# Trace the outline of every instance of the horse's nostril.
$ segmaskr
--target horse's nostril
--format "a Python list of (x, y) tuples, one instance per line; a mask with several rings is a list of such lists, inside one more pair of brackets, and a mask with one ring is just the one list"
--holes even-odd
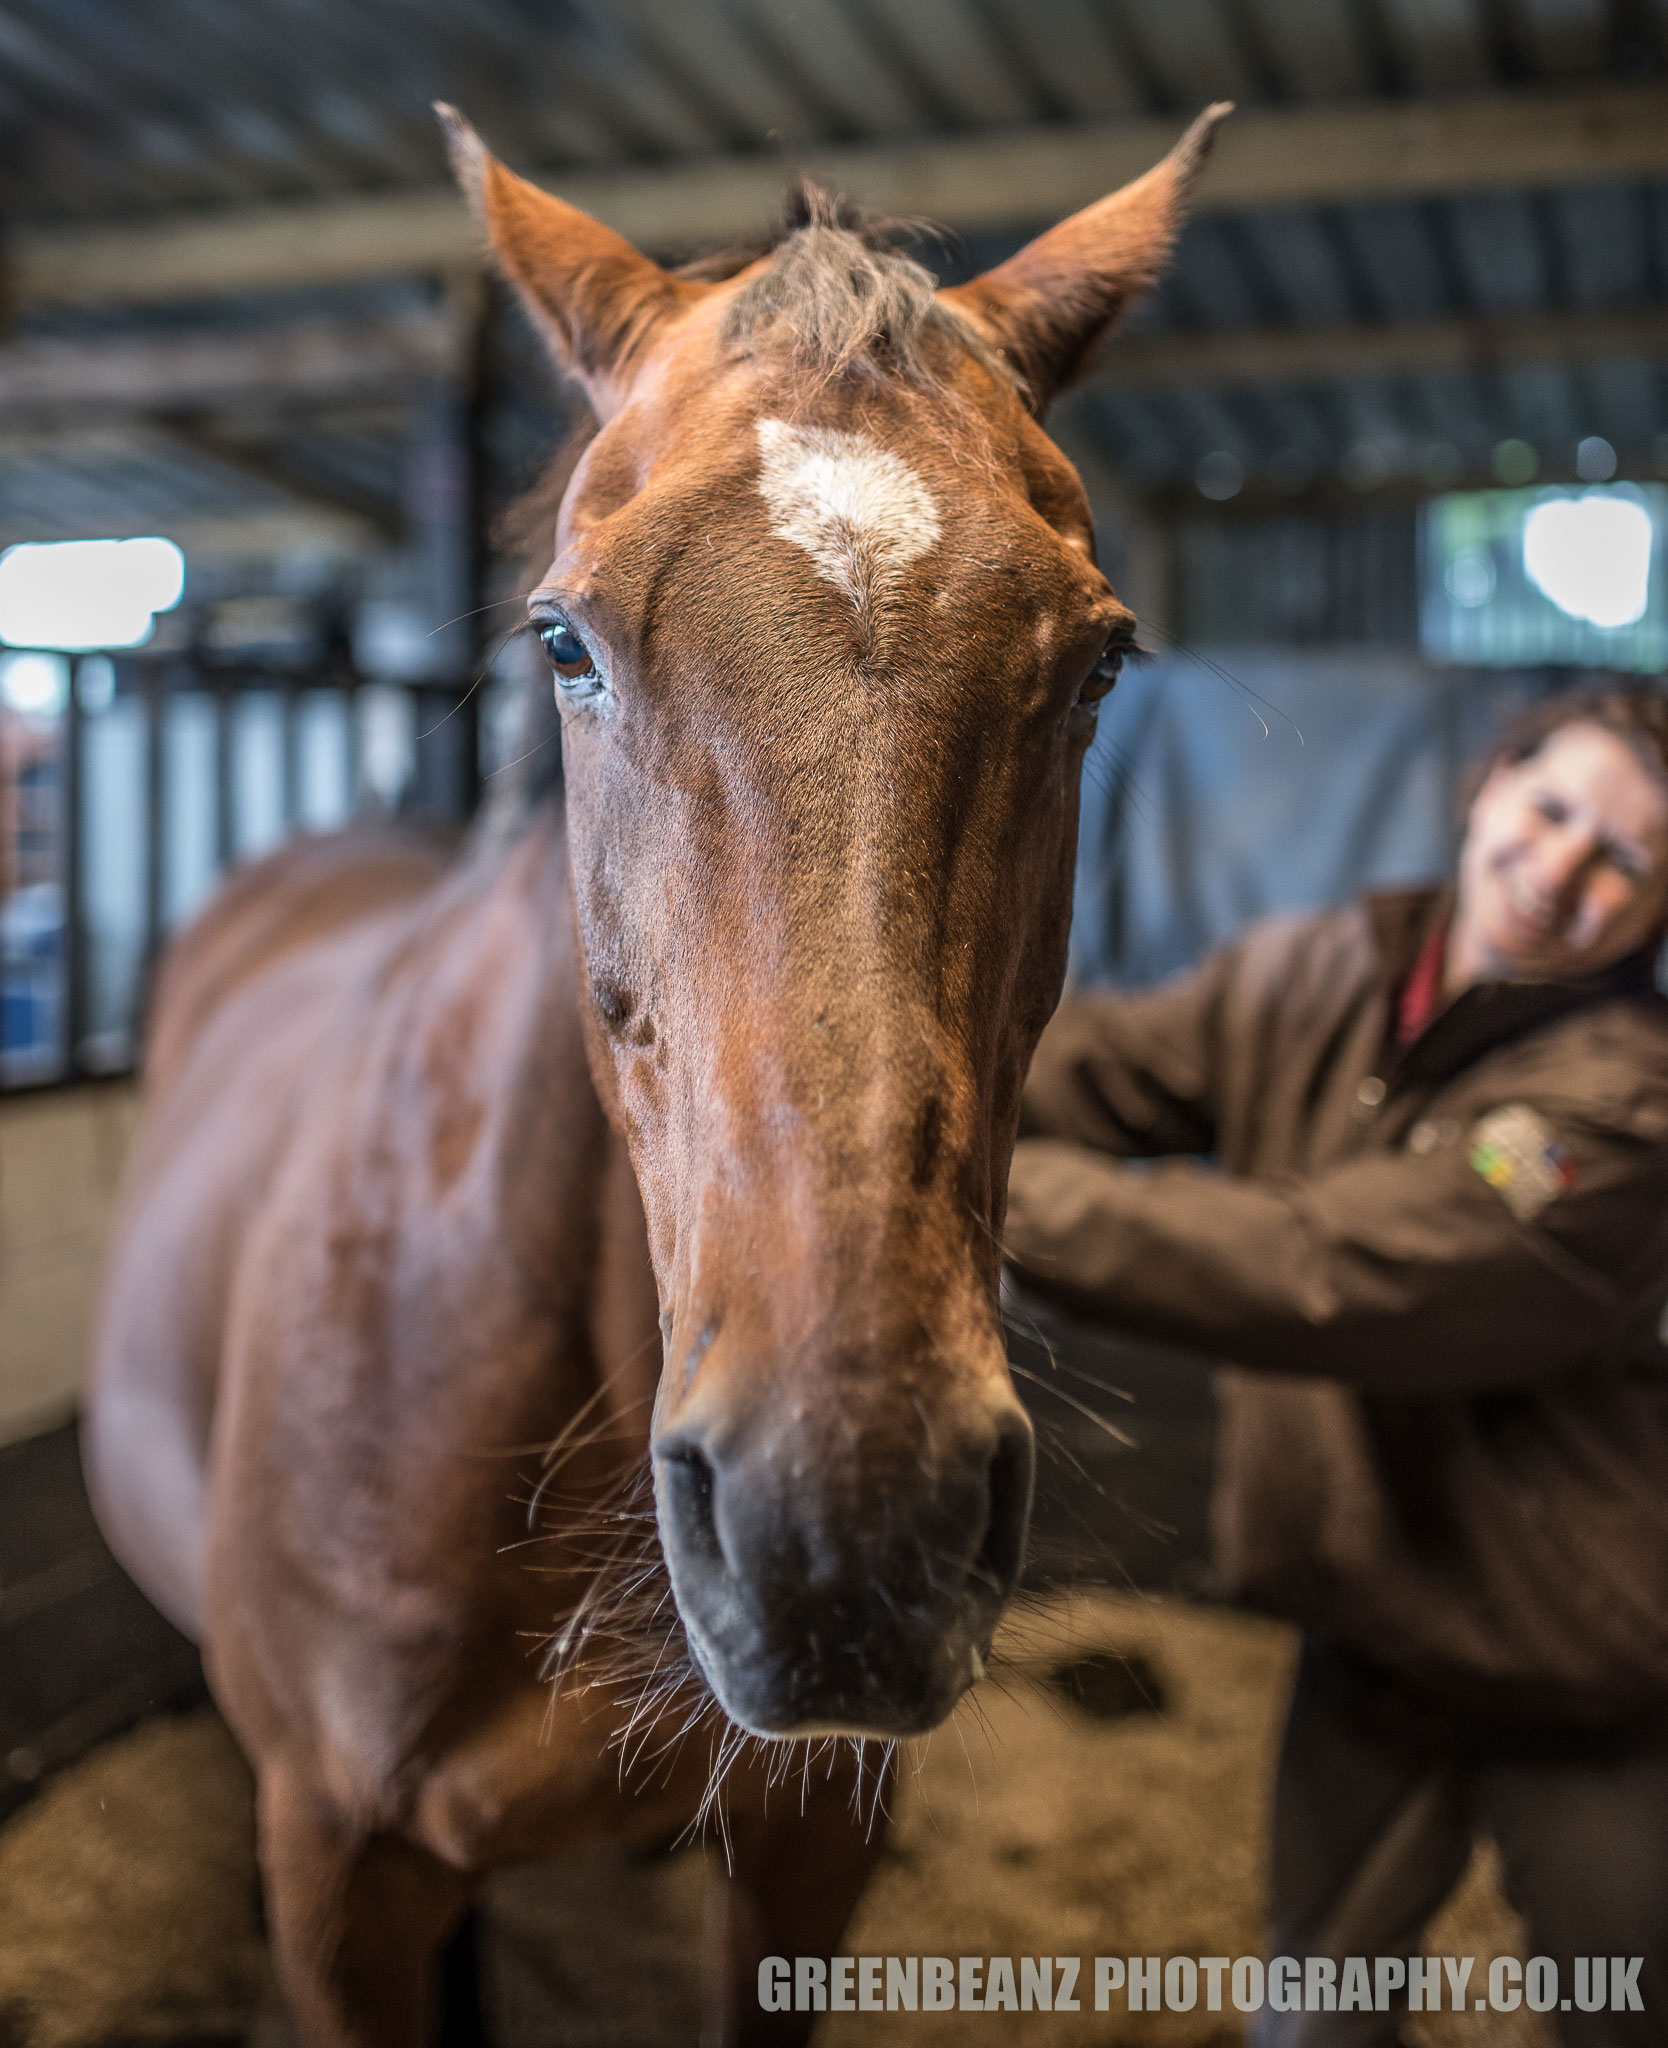
[(973, 1568), (974, 1575), (1002, 1599), (1008, 1598), (1017, 1582), (1023, 1558), (1033, 1485), (1034, 1449), (1030, 1425), (1023, 1423), (1003, 1431), (992, 1459), (988, 1477), (988, 1515), (984, 1536)]
[(1030, 1504), (1033, 1458), (1030, 1426), (1018, 1404), (956, 1417), (962, 1428), (929, 1470), (886, 1456), (869, 1433), (836, 1444), (848, 1453), (811, 1485), (798, 1475), (799, 1421), (739, 1442), (723, 1432), (702, 1439), (686, 1427), (657, 1441), (653, 1454), (658, 1517), (665, 1555), (692, 1659), (732, 1719), (758, 1733), (777, 1736), (828, 1727), (894, 1734), (924, 1732), (947, 1714), (977, 1668), (998, 1615), (1018, 1582)]
[(716, 1521), (714, 1497), (715, 1483), (713, 1468), (705, 1453), (693, 1444), (663, 1452), (660, 1459), (667, 1504), (677, 1536), (693, 1555), (719, 1565), (724, 1562)]

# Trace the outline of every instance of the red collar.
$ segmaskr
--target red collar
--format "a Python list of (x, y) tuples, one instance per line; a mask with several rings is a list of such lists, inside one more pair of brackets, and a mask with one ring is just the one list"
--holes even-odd
[(1407, 1046), (1420, 1036), (1442, 1006), (1442, 984), (1449, 930), (1448, 920), (1443, 920), (1426, 941), (1403, 985), (1397, 1002), (1395, 1035), (1398, 1046)]

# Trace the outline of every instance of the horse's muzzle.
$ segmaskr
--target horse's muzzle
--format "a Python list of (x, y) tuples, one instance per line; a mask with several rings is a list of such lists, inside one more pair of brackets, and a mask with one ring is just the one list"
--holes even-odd
[(791, 1436), (758, 1432), (724, 1443), (717, 1432), (678, 1431), (653, 1446), (658, 1520), (678, 1607), (702, 1673), (731, 1719), (764, 1736), (791, 1737), (830, 1733), (890, 1737), (920, 1734), (939, 1724), (982, 1672), (996, 1623), (1019, 1578), (1031, 1497), (1035, 1453), (1029, 1419), (1009, 1393), (991, 1415), (955, 1433), (941, 1420), (930, 1435), (932, 1455), (864, 1457), (862, 1439), (846, 1436), (843, 1456), (803, 1425)]

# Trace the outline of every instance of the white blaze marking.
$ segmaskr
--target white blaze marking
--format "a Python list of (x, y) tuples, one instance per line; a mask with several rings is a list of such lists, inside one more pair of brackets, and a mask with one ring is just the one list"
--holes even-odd
[(800, 429), (778, 419), (762, 419), (757, 428), (762, 457), (759, 487), (773, 517), (772, 533), (806, 551), (819, 575), (840, 589), (860, 611), (898, 581), (907, 564), (936, 544), (942, 528), (926, 486), (906, 463), (866, 435), (814, 428)]

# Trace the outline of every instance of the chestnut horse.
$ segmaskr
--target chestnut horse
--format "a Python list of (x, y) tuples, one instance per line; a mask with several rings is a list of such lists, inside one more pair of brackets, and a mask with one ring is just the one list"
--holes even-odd
[(509, 1450), (552, 1441), (603, 1413), (652, 1473), (657, 1528), (692, 1673), (737, 1728), (767, 1738), (731, 1774), (728, 1859), (709, 1909), (709, 2038), (802, 2040), (810, 2017), (760, 2011), (759, 1959), (834, 1947), (877, 1848), (845, 1745), (766, 1806), (766, 1781), (803, 1739), (904, 1737), (940, 1723), (976, 1678), (1020, 1568), (1032, 1475), (1031, 1431), (1009, 1381), (997, 1297), (999, 1235), (1021, 1077), (1063, 979), (1081, 759), (1134, 624), (1095, 565), (1089, 505), (1038, 418), (1166, 254), (1217, 108), (1153, 171), (957, 290), (828, 216), (722, 280), (667, 273), (606, 228), (503, 169), (448, 109), (452, 155), (502, 268), (599, 423), (562, 502), (552, 562), (528, 600), (560, 701), (562, 789), (458, 859), (394, 832), (301, 843), (237, 879), (172, 952), (158, 991), (142, 1134), (110, 1275), (89, 1413), (88, 1466), (110, 1541), (162, 1608), (202, 1640), (214, 1692), (256, 1769), (262, 1864), (280, 1978), (308, 2043), (411, 2045), (426, 2035), (433, 1960), (481, 1872), (597, 1835), (662, 1836), (689, 1820), (707, 1789), (706, 1749), (650, 1739), (654, 1768), (622, 1768), (612, 1688), (543, 1683), (536, 1649), (576, 1596), (529, 1569)]

